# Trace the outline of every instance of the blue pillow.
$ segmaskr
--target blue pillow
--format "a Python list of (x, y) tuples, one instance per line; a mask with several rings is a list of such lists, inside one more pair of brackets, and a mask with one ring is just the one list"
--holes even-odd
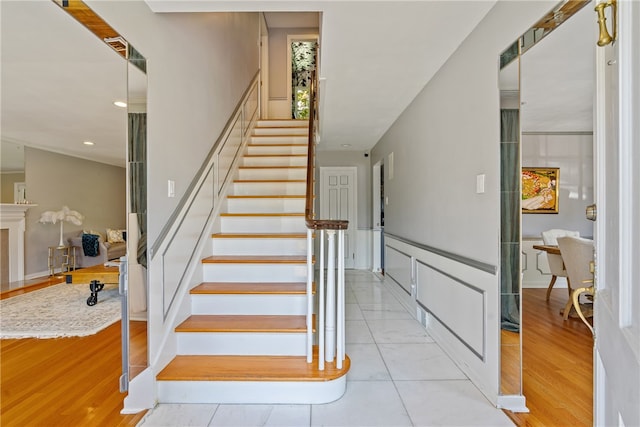
[(99, 255), (99, 235), (87, 234), (86, 233), (82, 235), (82, 243), (84, 255), (94, 257)]

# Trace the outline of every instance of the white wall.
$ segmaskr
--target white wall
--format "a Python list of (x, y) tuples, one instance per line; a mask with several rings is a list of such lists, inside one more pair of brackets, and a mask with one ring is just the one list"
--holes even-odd
[[(437, 250), (444, 251), (495, 267), (499, 266), (500, 199), (498, 58), (500, 53), (553, 6), (555, 2), (498, 2), (398, 119), (372, 151), (371, 164), (385, 158), (385, 196), (389, 196), (389, 205), (385, 207), (385, 231)], [(440, 343), (450, 352), (466, 372), (491, 400), (497, 401), (499, 373), (498, 341), (499, 325), (499, 276), (495, 274), (487, 281), (486, 273), (478, 269), (474, 275), (463, 264), (439, 260), (441, 271), (480, 289), (483, 295), (483, 333), (487, 343), (486, 353), (482, 361), (446, 328), (431, 326), (438, 335)], [(437, 295), (449, 295), (450, 280), (443, 275), (435, 275), (429, 279), (429, 293)], [(451, 307), (453, 318), (465, 318), (476, 300), (466, 300), (462, 299)], [(476, 177), (479, 173), (485, 175), (485, 193), (476, 195)], [(388, 155), (393, 152), (393, 179), (388, 178), (391, 166)], [(455, 330), (456, 325), (444, 325)]]
[[(154, 14), (143, 1), (109, 2), (90, 0), (88, 4), (143, 54), (147, 59), (148, 81), (148, 209), (149, 243), (153, 244), (162, 228), (181, 198), (259, 67), (259, 21), (257, 13), (230, 13)], [(175, 181), (175, 198), (167, 198), (167, 180)]]
[(59, 225), (38, 223), (41, 213), (50, 210), (59, 211), (64, 205), (83, 214), (86, 218), (80, 227), (68, 222), (64, 223), (64, 239), (75, 236), (82, 230), (94, 230), (106, 235), (106, 228), (122, 229), (126, 228), (126, 180), (124, 168), (104, 164), (32, 148), (25, 146), (25, 169), (28, 200), (39, 205), (29, 209), (26, 214), (25, 249), (25, 276), (29, 278), (48, 275), (48, 246), (57, 246), (59, 239)]
[(556, 167), (560, 169), (559, 190), (559, 214), (522, 214), (522, 236), (527, 237), (541, 237), (541, 232), (549, 229), (556, 228), (580, 231), (581, 236), (593, 237), (593, 222), (586, 219), (585, 214), (586, 206), (594, 203), (593, 152), (593, 136), (589, 134), (529, 134), (523, 133), (521, 143), (522, 167)]

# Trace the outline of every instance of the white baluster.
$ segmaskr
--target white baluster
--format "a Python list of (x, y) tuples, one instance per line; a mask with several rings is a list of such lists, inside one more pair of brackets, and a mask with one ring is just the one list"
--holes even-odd
[(319, 281), (317, 287), (317, 291), (319, 295), (318, 313), (319, 317), (318, 334), (319, 332), (318, 345), (319, 343), (318, 362), (319, 370), (324, 370), (325, 360), (324, 358), (325, 344), (325, 270), (324, 272), (325, 258), (324, 242), (325, 230), (320, 230), (320, 246), (319, 250), (320, 254), (319, 277)]
[(335, 356), (336, 340), (336, 332), (335, 325), (336, 319), (335, 290), (335, 230), (327, 230), (328, 239), (327, 270), (327, 277), (326, 328), (326, 339), (325, 358), (327, 362), (332, 362)]
[(344, 295), (345, 291), (344, 274), (344, 230), (338, 230), (338, 267), (337, 274), (338, 278), (337, 289), (337, 358), (336, 365), (338, 369), (342, 369), (343, 361), (345, 357), (345, 306)]
[(313, 277), (314, 273), (312, 260), (313, 256), (313, 230), (309, 229), (307, 231), (307, 284), (306, 288), (307, 302), (306, 327), (307, 329), (307, 363), (312, 363), (313, 357), (313, 295), (312, 291)]

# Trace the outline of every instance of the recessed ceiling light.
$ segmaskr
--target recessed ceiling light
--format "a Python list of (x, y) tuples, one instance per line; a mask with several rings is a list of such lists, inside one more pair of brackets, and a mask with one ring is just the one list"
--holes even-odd
[(83, 144), (88, 146), (92, 146), (95, 145), (94, 142), (90, 141), (84, 141)]
[(118, 107), (124, 108), (127, 107), (127, 103), (123, 101), (114, 101), (114, 103), (113, 104)]
[(342, 144), (341, 146), (345, 148), (351, 147), (351, 144)]

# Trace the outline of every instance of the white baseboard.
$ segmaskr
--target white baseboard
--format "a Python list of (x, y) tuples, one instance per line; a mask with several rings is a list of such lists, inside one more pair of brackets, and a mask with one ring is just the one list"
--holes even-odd
[[(523, 281), (522, 288), (544, 288), (544, 289), (548, 288), (549, 282), (529, 281)], [(567, 283), (566, 278), (558, 277), (554, 285), (554, 289), (559, 288), (567, 289)]]
[(529, 413), (529, 410), (526, 406), (526, 400), (525, 396), (521, 395), (499, 395), (497, 402), (497, 407), (501, 409), (506, 409), (518, 413)]
[(25, 275), (25, 280), (29, 280), (42, 277), (49, 276), (49, 271), (47, 270), (39, 272), (28, 274), (30, 275)]

